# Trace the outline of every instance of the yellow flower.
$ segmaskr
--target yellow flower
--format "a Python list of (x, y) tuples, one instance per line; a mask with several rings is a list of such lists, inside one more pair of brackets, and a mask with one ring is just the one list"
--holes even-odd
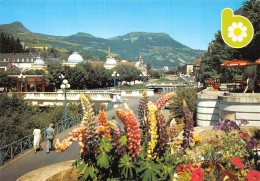
[(201, 140), (202, 139), (198, 136), (193, 136), (193, 140), (196, 142), (200, 142)]

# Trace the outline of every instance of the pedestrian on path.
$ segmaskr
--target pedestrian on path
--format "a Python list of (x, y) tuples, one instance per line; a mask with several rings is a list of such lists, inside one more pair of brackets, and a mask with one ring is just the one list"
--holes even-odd
[(244, 93), (246, 93), (248, 89), (253, 91), (251, 92), (254, 93), (255, 83), (254, 85), (253, 73), (252, 75), (250, 72), (249, 77), (247, 80), (247, 86), (245, 90), (244, 89)]
[(117, 120), (116, 122), (115, 116), (112, 116), (112, 120), (110, 122), (114, 124), (115, 125), (117, 125)]
[[(46, 151), (48, 154), (50, 150), (55, 150), (54, 146), (53, 148), (54, 133), (54, 129), (52, 128), (53, 126), (53, 124), (49, 124), (49, 128), (46, 129), (47, 137), (47, 146)], [(49, 148), (51, 145), (51, 149)]]
[(42, 150), (41, 143), (42, 140), (41, 135), (41, 130), (38, 128), (41, 126), (37, 125), (36, 124), (34, 131), (33, 130), (34, 142), (33, 143), (34, 147), (34, 151), (36, 154), (36, 150), (39, 145), (40, 149), (41, 150)]

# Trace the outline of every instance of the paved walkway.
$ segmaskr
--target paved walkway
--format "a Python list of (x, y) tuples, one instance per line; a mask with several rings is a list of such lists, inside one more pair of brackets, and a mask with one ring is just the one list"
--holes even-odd
[[(43, 147), (43, 151), (38, 151), (40, 152), (35, 153), (31, 150), (26, 152), (22, 155), (19, 156), (13, 160), (5, 164), (4, 166), (0, 167), (0, 181), (14, 181), (16, 180), (23, 175), (33, 170), (49, 165), (65, 161), (72, 160), (79, 158), (79, 147), (77, 143), (78, 142), (73, 143), (66, 151), (62, 153), (58, 153), (54, 151), (53, 151), (48, 154), (46, 152), (46, 143), (45, 141), (42, 145)], [(138, 115), (138, 109), (139, 99), (141, 98), (134, 97), (130, 97), (132, 98), (128, 98), (128, 103), (129, 107), (133, 110), (136, 116)], [(56, 136), (57, 139), (58, 137), (61, 141), (62, 140), (68, 136), (68, 133), (72, 128), (71, 129), (64, 132)], [(106, 111), (107, 119), (109, 120), (113, 117), (111, 116), (116, 116), (115, 110), (111, 110), (107, 112)], [(155, 96), (150, 98), (151, 102), (155, 102), (159, 97)], [(166, 118), (169, 114), (169, 110), (164, 110), (162, 111), (166, 113), (165, 116)]]

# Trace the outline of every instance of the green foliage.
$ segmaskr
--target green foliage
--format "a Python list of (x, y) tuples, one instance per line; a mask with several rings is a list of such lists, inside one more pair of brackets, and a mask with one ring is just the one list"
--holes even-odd
[[(208, 52), (206, 52), (202, 58), (201, 71), (201, 78), (205, 81), (209, 79), (213, 74), (222, 74), (222, 82), (226, 82), (232, 80), (239, 75), (244, 74), (241, 70), (230, 68), (220, 68), (221, 63), (228, 61), (228, 60), (241, 59), (251, 60), (252, 62), (256, 61), (259, 57), (260, 37), (260, 1), (250, 0), (251, 1), (245, 0), (247, 1), (243, 2), (242, 13), (241, 15), (247, 17), (253, 25), (254, 29), (254, 35), (252, 41), (246, 46), (242, 48), (236, 49), (232, 48), (225, 44), (222, 38), (220, 30), (215, 34), (215, 38), (210, 44), (208, 48)], [(247, 76), (244, 75), (244, 77), (249, 77)]]
[(150, 70), (149, 72), (148, 70), (148, 75), (152, 76), (150, 77), (152, 78), (159, 79), (161, 76), (162, 78), (163, 72), (162, 70)]
[(140, 164), (140, 168), (138, 168), (138, 171), (140, 175), (140, 178), (142, 178), (142, 181), (151, 181), (160, 180), (157, 178), (161, 178), (163, 177), (162, 173), (164, 169), (163, 165), (162, 164), (158, 164), (157, 162), (157, 164), (152, 161), (147, 161), (145, 162), (141, 162)]
[(122, 169), (121, 175), (122, 175), (124, 179), (130, 179), (134, 178), (133, 175), (134, 177), (134, 173), (132, 172), (136, 171), (133, 169), (135, 169), (135, 165), (130, 161), (130, 158), (128, 154), (126, 154), (121, 158), (120, 159), (118, 167)]
[(114, 70), (119, 74), (121, 75), (116, 79), (121, 82), (124, 81), (129, 82), (134, 81), (140, 79), (140, 77), (141, 71), (136, 68), (136, 67), (124, 65), (119, 65), (112, 69), (112, 73)]
[(182, 118), (184, 115), (182, 111), (183, 101), (184, 100), (186, 100), (187, 104), (188, 107), (192, 114), (194, 114), (196, 109), (196, 91), (195, 89), (187, 88), (182, 88), (184, 89), (179, 89), (176, 91), (176, 95), (174, 96), (170, 102), (170, 107), (169, 105), (171, 116), (171, 117), (180, 118)]
[(61, 85), (61, 79), (58, 77), (64, 72), (64, 68), (61, 63), (62, 62), (55, 61), (53, 62), (51, 62), (47, 64), (48, 73), (45, 77), (46, 82), (46, 86), (52, 91), (57, 90), (55, 89), (59, 88), (59, 85)]
[(15, 41), (14, 37), (6, 35), (3, 33), (1, 33), (0, 38), (0, 53), (20, 53), (24, 52), (24, 50), (20, 42), (19, 38), (18, 37)]
[(209, 146), (203, 146), (203, 151), (201, 153), (201, 157), (205, 158), (203, 159), (206, 160), (213, 163), (222, 155), (218, 153), (217, 154), (217, 150), (216, 147), (212, 145), (207, 145)]
[(112, 147), (112, 145), (109, 140), (105, 137), (101, 140), (101, 143), (99, 145), (100, 154), (98, 155), (97, 160), (97, 165), (102, 168), (108, 169), (110, 166), (109, 161), (110, 163), (110, 157), (106, 154), (109, 153), (111, 151)]
[[(0, 137), (2, 138), (0, 141), (0, 147), (11, 143), (12, 142), (22, 138), (32, 133), (35, 125), (39, 124), (41, 129), (48, 127), (48, 123), (56, 123), (64, 120), (64, 107), (41, 108), (37, 107), (30, 106), (30, 103), (24, 100), (20, 95), (16, 94), (11, 95), (5, 94), (1, 94), (0, 97)], [(69, 117), (79, 114), (80, 110), (79, 105), (69, 105), (67, 111), (68, 118)]]
[(122, 145), (125, 146), (127, 145), (127, 138), (124, 134), (123, 136), (121, 136), (120, 140)]

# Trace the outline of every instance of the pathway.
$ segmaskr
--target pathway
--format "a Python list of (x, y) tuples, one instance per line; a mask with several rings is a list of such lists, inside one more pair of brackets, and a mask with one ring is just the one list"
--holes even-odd
[[(5, 164), (4, 166), (0, 167), (0, 180), (3, 181), (14, 181), (16, 180), (23, 175), (31, 171), (42, 167), (60, 162), (77, 159), (80, 156), (77, 142), (73, 143), (66, 151), (62, 153), (58, 153), (54, 151), (53, 151), (48, 154), (46, 152), (46, 143), (45, 141), (42, 145), (43, 147), (43, 151), (40, 151), (35, 154), (32, 149), (19, 156), (13, 160)], [(139, 99), (141, 98), (136, 97), (132, 97), (128, 99), (128, 103), (129, 107), (133, 110), (136, 116), (138, 115), (138, 107)], [(116, 115), (115, 110), (115, 109), (106, 112), (107, 118), (109, 120), (114, 116)], [(61, 134), (60, 134), (55, 137), (61, 140), (62, 140), (68, 136), (68, 132), (72, 129), (66, 131)], [(149, 98), (153, 102), (154, 102), (160, 97), (154, 96)], [(169, 114), (169, 110), (163, 110), (164, 113), (165, 111), (165, 116), (166, 118)], [(123, 107), (118, 107), (121, 108)]]

